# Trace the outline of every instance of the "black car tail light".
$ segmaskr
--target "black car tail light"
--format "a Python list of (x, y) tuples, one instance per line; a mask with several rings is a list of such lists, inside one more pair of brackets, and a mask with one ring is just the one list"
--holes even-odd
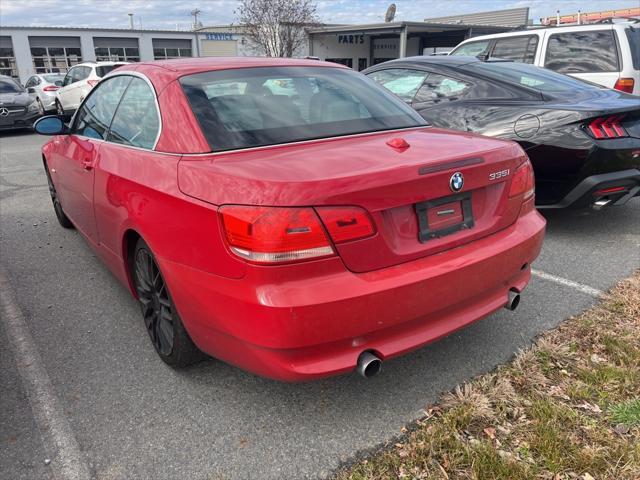
[(608, 139), (628, 137), (628, 134), (622, 125), (621, 122), (623, 115), (597, 118), (587, 125), (586, 128), (590, 135), (596, 139)]

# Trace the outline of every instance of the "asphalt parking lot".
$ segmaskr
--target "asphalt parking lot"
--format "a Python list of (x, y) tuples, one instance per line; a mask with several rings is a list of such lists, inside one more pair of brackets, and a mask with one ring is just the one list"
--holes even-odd
[[(525, 292), (521, 306), (516, 312), (502, 311), (439, 342), (384, 365), (382, 374), (368, 381), (354, 374), (307, 384), (285, 384), (257, 377), (212, 359), (178, 372), (167, 367), (156, 355), (146, 333), (136, 302), (115, 280), (77, 233), (59, 228), (51, 206), (39, 150), (46, 138), (30, 134), (0, 134), (0, 261), (4, 287), (34, 341), (31, 360), (15, 355), (16, 342), (25, 342), (4, 317), (0, 323), (0, 477), (15, 479), (53, 478), (65, 456), (50, 443), (52, 427), (32, 406), (34, 402), (51, 410), (65, 438), (80, 454), (75, 460), (92, 478), (289, 479), (324, 477), (357, 454), (389, 440), (444, 391), (505, 361), (540, 333), (597, 301), (597, 290), (605, 290), (640, 266), (640, 198), (623, 207), (598, 212), (554, 212), (547, 214), (548, 232), (544, 249), (534, 268), (538, 272)], [(34, 367), (45, 382), (42, 392), (27, 389), (25, 380)]]

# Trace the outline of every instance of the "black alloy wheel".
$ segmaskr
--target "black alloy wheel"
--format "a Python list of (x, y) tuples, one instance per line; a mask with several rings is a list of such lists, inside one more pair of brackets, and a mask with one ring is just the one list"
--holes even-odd
[(47, 178), (48, 186), (55, 213), (58, 221), (63, 228), (71, 229), (75, 227), (73, 224), (64, 212), (61, 204), (56, 190), (47, 167), (45, 165), (45, 170)]
[(164, 362), (172, 366), (181, 367), (191, 364), (201, 359), (202, 355), (188, 335), (177, 313), (161, 272), (150, 249), (141, 238), (136, 245), (133, 262), (133, 278), (145, 325), (155, 350)]
[(63, 116), (65, 114), (64, 111), (64, 110), (61, 104), (57, 99), (56, 102), (55, 102), (57, 115)]

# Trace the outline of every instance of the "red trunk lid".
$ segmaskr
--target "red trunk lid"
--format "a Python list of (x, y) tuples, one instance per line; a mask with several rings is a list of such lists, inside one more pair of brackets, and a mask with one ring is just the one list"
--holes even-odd
[[(347, 267), (355, 273), (376, 270), (456, 247), (493, 233), (513, 223), (518, 215), (522, 201), (521, 197), (508, 198), (510, 178), (527, 156), (516, 143), (464, 133), (428, 128), (415, 129), (339, 138), (200, 156), (186, 156), (179, 162), (178, 177), (179, 187), (185, 194), (216, 205), (229, 204), (284, 206), (356, 205), (368, 210), (375, 222), (377, 234), (372, 237), (338, 245), (336, 249)], [(458, 193), (451, 188), (452, 174), (460, 172), (465, 182)], [(400, 137), (409, 144), (409, 148), (396, 148), (388, 144), (402, 146), (402, 142), (389, 142)]]

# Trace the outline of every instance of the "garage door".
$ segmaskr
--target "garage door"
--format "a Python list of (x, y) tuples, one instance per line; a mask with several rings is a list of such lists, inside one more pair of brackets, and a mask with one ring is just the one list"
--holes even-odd
[(202, 56), (237, 56), (237, 40), (227, 40), (223, 41), (213, 40), (202, 40)]

